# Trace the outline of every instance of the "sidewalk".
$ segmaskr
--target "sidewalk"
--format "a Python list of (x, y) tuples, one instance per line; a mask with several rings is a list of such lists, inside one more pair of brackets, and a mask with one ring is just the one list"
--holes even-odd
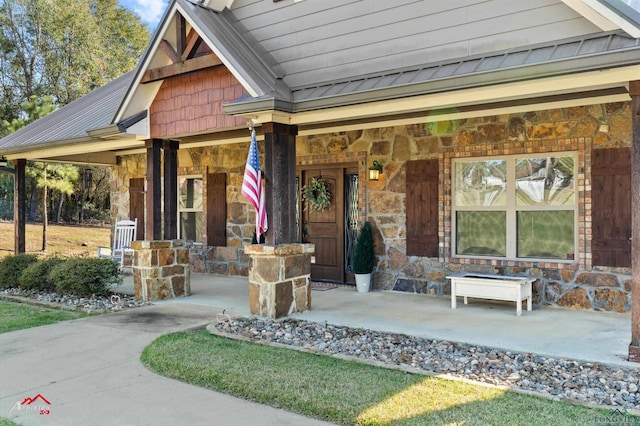
[[(184, 303), (177, 301), (122, 312), (7, 333), (0, 334), (0, 417), (8, 418), (22, 425), (155, 425), (321, 425), (326, 423), (159, 376), (146, 369), (140, 362), (140, 354), (147, 345), (162, 334), (207, 324), (215, 320), (215, 314), (223, 309)], [(40, 415), (35, 411), (11, 411), (16, 403), (39, 395), (50, 402), (48, 414)], [(47, 405), (39, 399), (31, 405)]]

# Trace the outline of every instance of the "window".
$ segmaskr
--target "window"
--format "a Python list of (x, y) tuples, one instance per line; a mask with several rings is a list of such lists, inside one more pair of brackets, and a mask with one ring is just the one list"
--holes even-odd
[(178, 177), (178, 210), (179, 232), (179, 238), (193, 241), (204, 242), (205, 238), (204, 229), (203, 200), (203, 178), (199, 177)]
[(564, 153), (559, 156), (547, 156), (540, 154), (529, 156), (522, 155), (496, 158), (453, 159), (453, 190), (452, 211), (454, 244), (454, 256), (481, 256), (504, 258), (574, 260), (576, 247), (577, 201), (575, 179), (576, 156), (572, 153)]

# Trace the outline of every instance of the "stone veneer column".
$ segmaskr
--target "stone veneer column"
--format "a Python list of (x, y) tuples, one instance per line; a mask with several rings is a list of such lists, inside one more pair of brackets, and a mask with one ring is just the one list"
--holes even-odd
[(182, 240), (171, 240), (169, 241), (133, 241), (131, 245), (135, 252), (133, 263), (134, 287), (135, 297), (144, 301), (153, 301), (190, 295), (190, 277), (189, 250)]
[(311, 266), (311, 257), (316, 247), (312, 244), (284, 244), (275, 246), (269, 245), (253, 245), (245, 246), (245, 252), (251, 259), (251, 264), (249, 272), (249, 295), (251, 314), (272, 318), (277, 318), (289, 315), (296, 312), (302, 312), (311, 308), (311, 282), (310, 278)]

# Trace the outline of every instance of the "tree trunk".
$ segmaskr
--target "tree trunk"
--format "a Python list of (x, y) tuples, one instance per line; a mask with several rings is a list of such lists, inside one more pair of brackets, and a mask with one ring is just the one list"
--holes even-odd
[(31, 189), (31, 197), (28, 217), (28, 221), (34, 222), (36, 218), (38, 207), (38, 194), (37, 185), (35, 179), (30, 179), (31, 183), (30, 187)]
[(60, 195), (57, 212), (56, 218), (56, 222), (59, 223), (60, 223), (63, 204), (65, 196), (65, 194), (61, 193)]

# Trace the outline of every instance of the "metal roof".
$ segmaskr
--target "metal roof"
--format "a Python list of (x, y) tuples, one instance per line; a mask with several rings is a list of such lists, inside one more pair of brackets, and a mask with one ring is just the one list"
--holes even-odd
[(558, 41), (551, 43), (504, 51), (491, 54), (432, 64), (426, 64), (422, 67), (398, 70), (372, 75), (367, 75), (329, 83), (292, 89), (295, 111), (377, 100), (402, 96), (430, 93), (488, 84), (545, 77), (570, 73), (609, 68), (640, 63), (640, 40), (630, 37), (623, 33), (609, 33)]
[(104, 128), (112, 124), (112, 119), (133, 77), (134, 72), (129, 72), (84, 96), (58, 109), (44, 117), (13, 133), (0, 140), (0, 151), (13, 148), (24, 147), (65, 140), (82, 139), (89, 139), (88, 131)]

